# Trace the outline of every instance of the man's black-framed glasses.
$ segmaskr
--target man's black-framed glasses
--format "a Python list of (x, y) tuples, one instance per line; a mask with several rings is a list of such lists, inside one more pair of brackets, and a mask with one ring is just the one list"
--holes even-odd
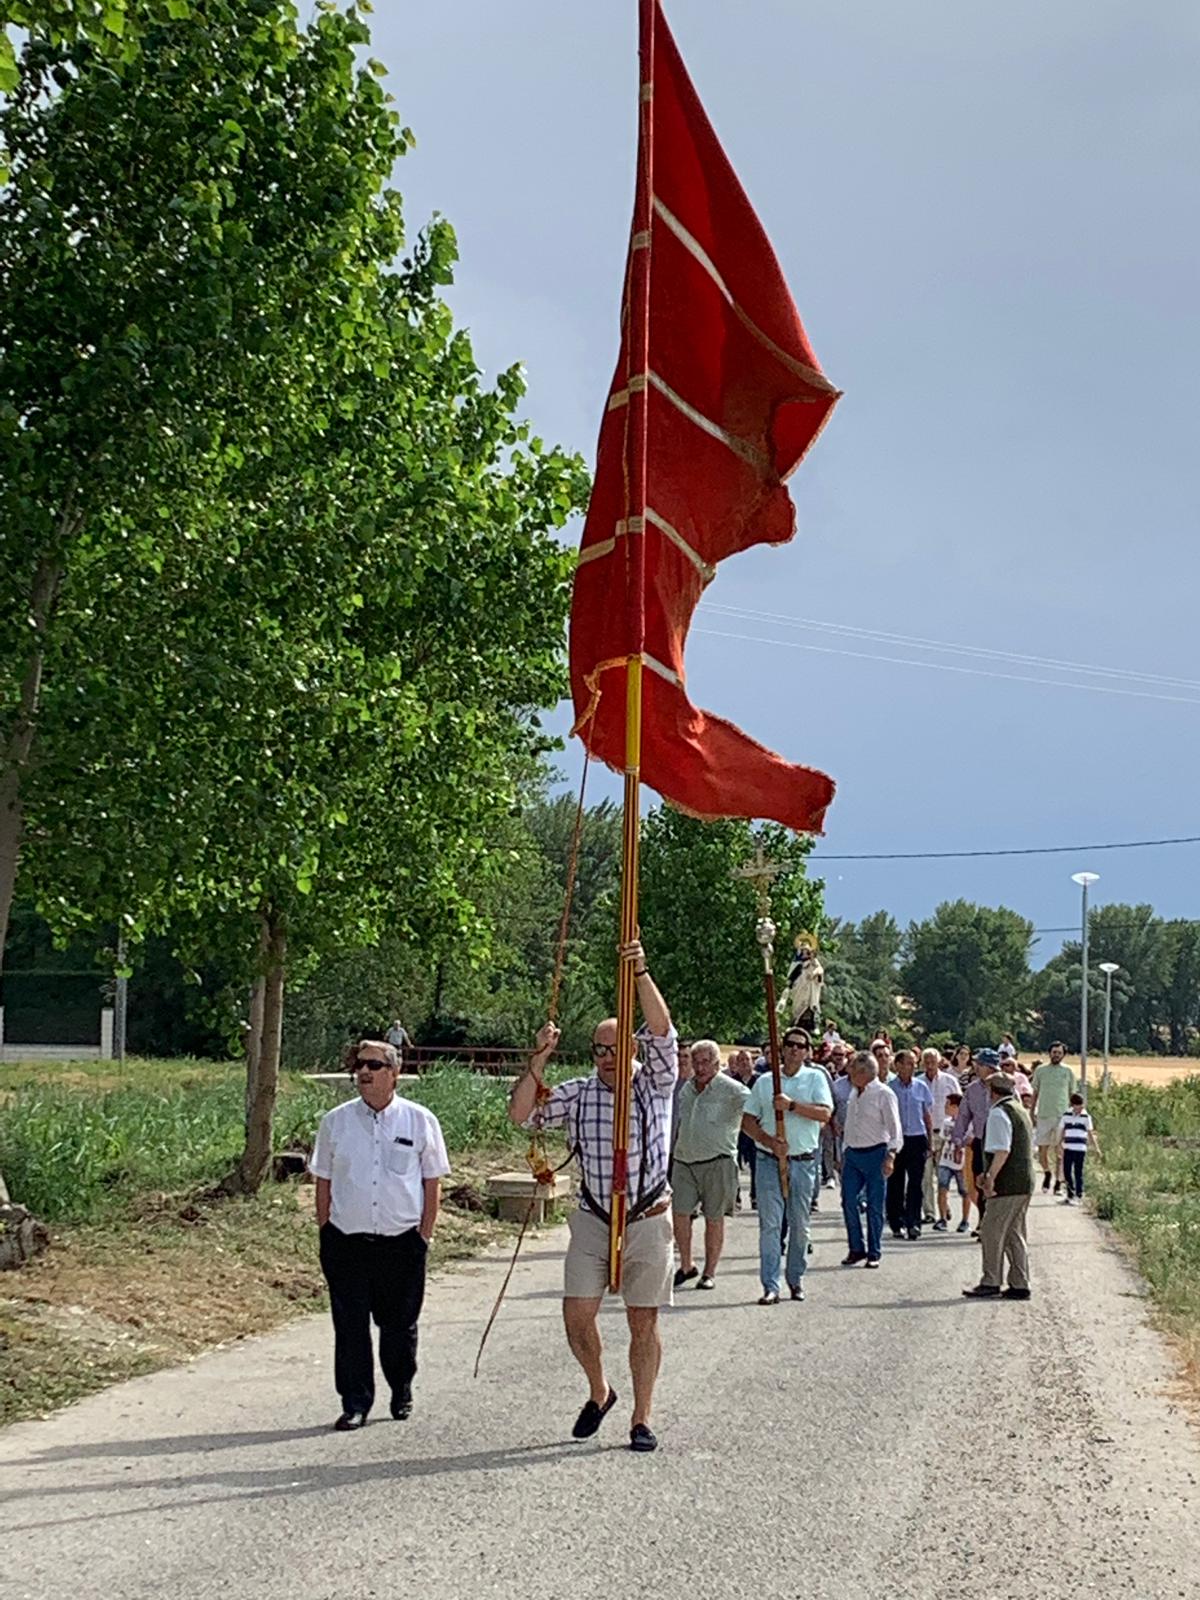
[(593, 1056), (598, 1058), (603, 1056), (614, 1057), (617, 1053), (617, 1048), (616, 1043), (612, 1044), (600, 1042), (593, 1042), (592, 1047)]
[(361, 1058), (355, 1061), (355, 1071), (367, 1070), (371, 1072), (385, 1070), (390, 1070), (390, 1063), (385, 1060), (377, 1058)]

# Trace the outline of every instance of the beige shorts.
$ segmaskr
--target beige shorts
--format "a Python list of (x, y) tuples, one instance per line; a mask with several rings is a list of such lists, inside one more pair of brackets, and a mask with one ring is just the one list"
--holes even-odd
[[(669, 1209), (657, 1215), (640, 1219), (628, 1225), (623, 1258), (621, 1294), (627, 1307), (646, 1308), (672, 1305), (673, 1255), (672, 1215)], [(564, 1267), (564, 1297), (601, 1300), (607, 1292), (609, 1259), (609, 1225), (592, 1212), (577, 1209), (568, 1219), (570, 1238)]]
[(1059, 1122), (1057, 1118), (1038, 1119), (1035, 1131), (1035, 1147), (1041, 1148), (1051, 1147), (1056, 1144), (1059, 1130)]
[(736, 1158), (731, 1155), (724, 1155), (702, 1162), (690, 1163), (675, 1159), (671, 1166), (672, 1208), (676, 1215), (690, 1216), (699, 1211), (709, 1220), (733, 1215), (737, 1198), (739, 1184)]

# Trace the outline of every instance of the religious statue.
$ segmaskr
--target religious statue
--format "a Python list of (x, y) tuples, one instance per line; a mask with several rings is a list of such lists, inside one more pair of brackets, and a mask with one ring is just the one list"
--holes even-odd
[(817, 1027), (821, 1004), (824, 979), (824, 969), (817, 953), (818, 940), (812, 933), (802, 932), (796, 936), (794, 943), (795, 953), (788, 972), (787, 989), (780, 1010), (789, 1009), (792, 1025), (803, 1027), (811, 1032)]

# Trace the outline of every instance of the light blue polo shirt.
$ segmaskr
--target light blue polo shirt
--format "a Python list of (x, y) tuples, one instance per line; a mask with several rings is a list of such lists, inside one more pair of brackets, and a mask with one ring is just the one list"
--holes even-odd
[[(820, 1068), (806, 1067), (791, 1076), (781, 1075), (781, 1092), (793, 1101), (823, 1105), (833, 1110), (833, 1099), (828, 1078)], [(777, 1117), (773, 1106), (774, 1092), (771, 1072), (767, 1072), (758, 1077), (751, 1088), (745, 1111), (758, 1120), (765, 1131), (774, 1135)], [(812, 1119), (787, 1113), (784, 1122), (790, 1155), (797, 1156), (814, 1153), (819, 1145), (822, 1125)], [(759, 1145), (759, 1151), (766, 1154)]]

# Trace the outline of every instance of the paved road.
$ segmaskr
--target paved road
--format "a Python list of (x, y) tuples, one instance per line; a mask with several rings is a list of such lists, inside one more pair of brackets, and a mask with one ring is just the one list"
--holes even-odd
[[(1037, 1297), (1029, 1303), (965, 1303), (958, 1290), (976, 1275), (977, 1247), (954, 1236), (892, 1246), (879, 1273), (839, 1269), (843, 1246), (835, 1215), (821, 1214), (806, 1304), (756, 1307), (756, 1220), (739, 1216), (716, 1292), (683, 1291), (668, 1318), (656, 1457), (634, 1457), (624, 1448), (628, 1383), (618, 1362), (611, 1372), (623, 1400), (593, 1444), (566, 1440), (582, 1392), (557, 1326), (562, 1234), (547, 1236), (524, 1258), (477, 1383), (470, 1366), (500, 1268), (490, 1261), (448, 1276), (433, 1288), (414, 1420), (333, 1436), (327, 1324), (320, 1318), (102, 1394), (47, 1422), (16, 1426), (0, 1437), (0, 1595), (31, 1600), (258, 1599), (287, 1592), (310, 1599), (596, 1596), (841, 1600), (853, 1596), (986, 1596), (991, 1600), (1067, 1593), (1193, 1600), (1200, 1582), (1200, 1437), (1175, 1400), (1169, 1355), (1147, 1325), (1137, 1285), (1088, 1218), (1037, 1197), (1032, 1228)], [(605, 1327), (616, 1345), (622, 1319), (606, 1310)]]

